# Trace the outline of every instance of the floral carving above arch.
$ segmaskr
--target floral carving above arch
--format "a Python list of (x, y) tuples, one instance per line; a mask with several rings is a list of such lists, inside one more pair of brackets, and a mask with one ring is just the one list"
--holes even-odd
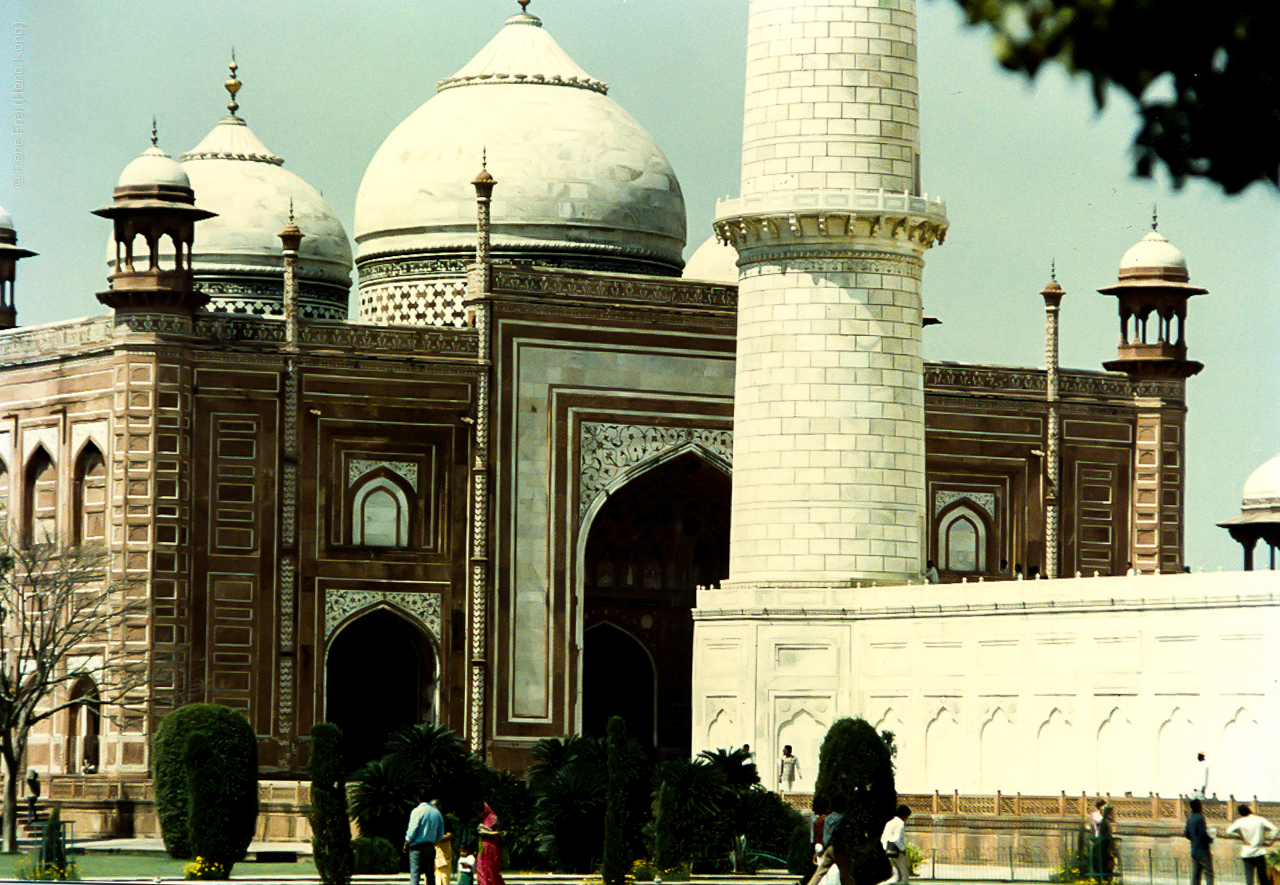
[(616, 479), (641, 464), (668, 453), (687, 448), (696, 448), (728, 470), (732, 464), (732, 431), (700, 428), (582, 422), (580, 433), (579, 515), (583, 515)]

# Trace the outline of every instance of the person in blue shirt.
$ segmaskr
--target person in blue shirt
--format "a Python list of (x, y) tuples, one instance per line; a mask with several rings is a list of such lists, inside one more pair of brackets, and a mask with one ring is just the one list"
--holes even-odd
[(405, 838), (405, 849), (409, 857), (410, 885), (420, 885), (420, 878), (424, 869), (423, 856), (425, 851), (427, 860), (425, 868), (430, 876), (434, 867), (436, 843), (443, 838), (445, 831), (444, 818), (433, 802), (423, 799), (411, 812)]

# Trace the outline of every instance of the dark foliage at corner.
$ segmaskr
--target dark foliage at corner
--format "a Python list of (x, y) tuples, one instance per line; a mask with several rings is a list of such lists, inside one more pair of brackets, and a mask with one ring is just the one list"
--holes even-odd
[[(173, 858), (192, 858), (199, 849), (194, 840), (191, 813), (193, 808), (210, 809), (209, 814), (225, 822), (225, 832), (213, 837), (206, 821), (199, 821), (201, 839), (212, 839), (228, 866), (242, 859), (253, 834), (257, 813), (257, 740), (243, 715), (229, 708), (212, 704), (193, 704), (173, 710), (161, 721), (153, 741), (152, 775), (157, 813), (166, 849)], [(199, 784), (199, 797), (193, 796), (189, 762), (208, 771), (211, 782)], [(190, 736), (198, 733), (202, 736), (189, 753)]]
[(351, 799), (350, 812), (356, 821), (360, 836), (366, 838), (381, 838), (398, 845), (403, 839), (409, 814), (417, 800), (418, 787), (412, 766), (400, 756), (389, 756), (365, 764), (352, 775), (352, 779), (358, 782)]
[(848, 855), (853, 880), (859, 882), (877, 882), (888, 878), (891, 869), (878, 841), (884, 825), (895, 813), (897, 802), (891, 746), (862, 718), (843, 718), (832, 725), (821, 746), (819, 771), (815, 789), (815, 802), (828, 802), (833, 810), (843, 811), (844, 817), (836, 844)]
[(342, 732), (339, 727), (330, 723), (318, 723), (311, 728), (312, 751), (307, 767), (312, 781), (309, 819), (312, 831), (313, 858), (320, 877), (324, 885), (347, 885), (350, 881), (354, 863), (348, 814)]
[(1057, 63), (1073, 74), (1083, 73), (1091, 79), (1095, 104), (1103, 108), (1110, 85), (1121, 87), (1136, 104), (1142, 123), (1134, 138), (1136, 174), (1146, 176), (1163, 165), (1179, 187), (1187, 177), (1202, 177), (1217, 183), (1228, 194), (1239, 192), (1257, 180), (1280, 185), (1280, 86), (1272, 41), (1280, 26), (1280, 5), (1272, 0), (1251, 0), (1195, 6), (1194, 21), (1174, 12), (1169, 4), (1136, 0), (956, 0), (973, 24), (984, 23), (996, 33), (998, 58), (1005, 67), (1033, 78), (1046, 63)]
[[(758, 786), (738, 794), (737, 800), (735, 833), (745, 836), (747, 849), (752, 855), (749, 861), (751, 871), (765, 866), (775, 866), (776, 862), (753, 856), (759, 853), (781, 861), (796, 875), (812, 870), (812, 846), (809, 840), (809, 827), (804, 815), (793, 808), (778, 794)], [(799, 836), (801, 849), (797, 858), (793, 858), (797, 832)]]

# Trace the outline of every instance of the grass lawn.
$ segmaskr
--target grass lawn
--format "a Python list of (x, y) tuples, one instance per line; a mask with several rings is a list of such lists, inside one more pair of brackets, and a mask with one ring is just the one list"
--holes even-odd
[[(94, 853), (83, 854), (77, 853), (74, 857), (82, 878), (134, 878), (138, 879), (171, 878), (182, 878), (186, 861), (174, 860), (162, 854)], [(232, 869), (232, 878), (278, 876), (316, 876), (315, 866), (309, 857), (294, 863), (257, 863), (245, 860)], [(24, 854), (12, 855), (0, 855), (0, 878), (14, 878), (18, 864)]]

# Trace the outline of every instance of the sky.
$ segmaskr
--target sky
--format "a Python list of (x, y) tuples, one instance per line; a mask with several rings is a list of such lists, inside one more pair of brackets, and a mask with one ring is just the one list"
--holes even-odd
[[(1097, 114), (1087, 81), (1047, 68), (1033, 84), (998, 67), (986, 32), (966, 26), (954, 0), (919, 0), (923, 189), (946, 200), (951, 227), (945, 243), (926, 255), (925, 310), (943, 321), (926, 332), (926, 359), (1038, 367), (1043, 365), (1043, 288), (1053, 262), (1063, 289), (1061, 361), (1064, 367), (1094, 369), (1115, 355), (1119, 329), (1115, 300), (1095, 291), (1115, 281), (1120, 258), (1149, 228), (1155, 208), (1161, 233), (1186, 254), (1193, 283), (1210, 291), (1191, 301), (1187, 324), (1189, 355), (1207, 367), (1188, 383), (1186, 560), (1195, 570), (1239, 569), (1241, 550), (1215, 523), (1239, 513), (1242, 484), (1255, 467), (1280, 452), (1280, 400), (1274, 389), (1280, 354), (1280, 196), (1261, 184), (1230, 198), (1210, 184), (1134, 178), (1130, 145), (1139, 120), (1131, 100), (1117, 91)], [(241, 116), (287, 167), (322, 191), (350, 233), (355, 197), (365, 167), (386, 135), (471, 58), (518, 8), (516, 0), (366, 0), (225, 0), (216, 4), (144, 0), (0, 0), (0, 78), (6, 79), (10, 121), (0, 147), (19, 168), (0, 184), (0, 204), (13, 216), (21, 245), (40, 254), (19, 264), (16, 292), (19, 321), (26, 326), (104, 313), (93, 294), (106, 288), (107, 222), (88, 213), (108, 203), (119, 171), (148, 145), (152, 115), (157, 117), (161, 146), (174, 156), (194, 146), (225, 113), (227, 64), (233, 45), (239, 67)], [(533, 0), (529, 8), (566, 51), (646, 128), (671, 161), (684, 191), (690, 224), (686, 257), (710, 235), (716, 200), (738, 194), (747, 0)]]

